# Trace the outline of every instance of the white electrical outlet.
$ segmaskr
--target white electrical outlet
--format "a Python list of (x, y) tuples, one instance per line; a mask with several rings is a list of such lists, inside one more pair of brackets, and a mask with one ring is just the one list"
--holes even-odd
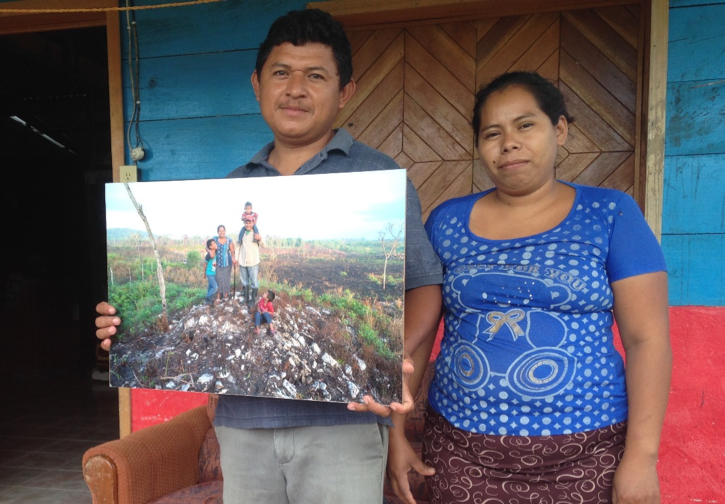
[(131, 182), (138, 182), (137, 167), (134, 165), (122, 165), (119, 170), (120, 182), (128, 183)]

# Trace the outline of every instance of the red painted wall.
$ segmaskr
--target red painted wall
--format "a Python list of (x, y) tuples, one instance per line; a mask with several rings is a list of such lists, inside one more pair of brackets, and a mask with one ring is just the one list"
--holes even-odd
[[(678, 504), (686, 502), (721, 503), (725, 493), (725, 354), (721, 345), (725, 346), (725, 307), (670, 307), (671, 338), (674, 356), (673, 374), (670, 398), (661, 444), (659, 467), (663, 504)], [(206, 403), (207, 394), (140, 390), (132, 390), (132, 431), (163, 421), (191, 408)]]

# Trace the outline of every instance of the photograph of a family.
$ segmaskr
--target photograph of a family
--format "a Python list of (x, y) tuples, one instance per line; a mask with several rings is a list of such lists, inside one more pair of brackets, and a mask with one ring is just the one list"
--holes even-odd
[(402, 392), (406, 179), (404, 170), (290, 177), (106, 184), (106, 216), (109, 301), (127, 314), (110, 353), (110, 386), (342, 402), (359, 401), (369, 393), (382, 405), (401, 400)]

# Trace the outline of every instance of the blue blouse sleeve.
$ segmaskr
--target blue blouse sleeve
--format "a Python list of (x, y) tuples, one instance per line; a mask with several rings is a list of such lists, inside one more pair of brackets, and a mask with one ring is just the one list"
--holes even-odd
[(654, 234), (645, 220), (636, 202), (629, 195), (622, 193), (621, 197), (611, 215), (612, 223), (610, 239), (610, 248), (606, 263), (607, 272), (610, 283), (633, 276), (667, 270), (663, 252)]

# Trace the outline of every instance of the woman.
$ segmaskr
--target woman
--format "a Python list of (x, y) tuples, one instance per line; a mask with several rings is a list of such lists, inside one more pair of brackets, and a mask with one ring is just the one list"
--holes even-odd
[(230, 291), (230, 283), (235, 254), (234, 251), (234, 241), (227, 238), (225, 226), (219, 225), (217, 229), (218, 235), (214, 239), (217, 245), (216, 260), (216, 279), (218, 284), (219, 294), (219, 299), (222, 300), (228, 296)]
[[(429, 392), (424, 443), (424, 466), (414, 455), (400, 428), (391, 430), (389, 476), (397, 495), (412, 503), (405, 474), (412, 468), (426, 475), (432, 503), (484, 502), (489, 503), (659, 503), (657, 453), (669, 388), (671, 360), (668, 331), (667, 279), (662, 251), (633, 199), (616, 190), (587, 187), (555, 180), (556, 149), (566, 141), (570, 119), (559, 90), (536, 73), (514, 72), (499, 77), (477, 93), (473, 124), (480, 161), (495, 185), (495, 189), (445, 202), (432, 212), (425, 227), (445, 269), (443, 286), (445, 333)], [(613, 314), (617, 322), (627, 357), (626, 374), (622, 359), (613, 346)], [(417, 369), (426, 362), (416, 351)]]

